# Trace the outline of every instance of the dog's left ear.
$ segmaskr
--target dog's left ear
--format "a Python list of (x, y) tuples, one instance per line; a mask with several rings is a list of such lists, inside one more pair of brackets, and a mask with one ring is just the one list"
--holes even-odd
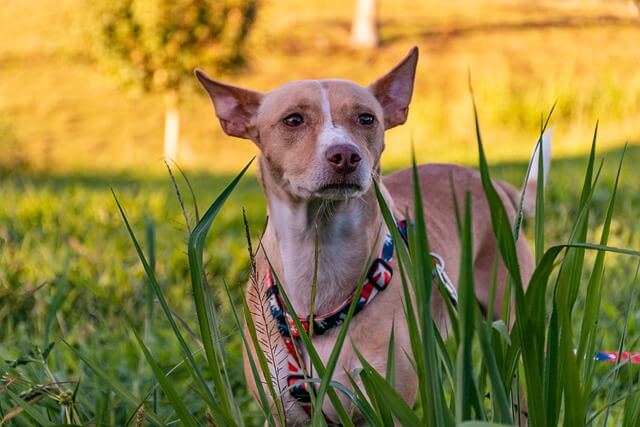
[(231, 136), (252, 140), (257, 143), (258, 134), (255, 124), (255, 120), (263, 95), (258, 92), (222, 83), (210, 78), (201, 69), (196, 69), (195, 74), (201, 84), (207, 92), (213, 104), (217, 116), (225, 133)]
[(388, 73), (373, 83), (369, 87), (383, 108), (384, 116), (384, 125), (386, 130), (405, 123), (408, 115), (408, 109), (411, 99), (413, 90), (416, 68), (418, 57), (418, 49), (415, 45), (406, 57)]

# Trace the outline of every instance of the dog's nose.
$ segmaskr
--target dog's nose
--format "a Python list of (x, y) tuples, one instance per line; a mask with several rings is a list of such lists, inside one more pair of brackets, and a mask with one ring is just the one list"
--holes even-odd
[(357, 168), (358, 164), (361, 160), (361, 157), (356, 148), (349, 144), (339, 144), (329, 148), (325, 154), (328, 161), (335, 171), (342, 174), (347, 174), (353, 172)]

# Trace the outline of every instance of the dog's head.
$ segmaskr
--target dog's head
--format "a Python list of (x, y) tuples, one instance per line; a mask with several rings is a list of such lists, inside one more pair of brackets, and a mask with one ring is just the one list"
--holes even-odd
[(396, 67), (368, 87), (344, 80), (295, 81), (283, 85), (268, 93), (261, 93), (225, 84), (211, 79), (202, 70), (196, 70), (197, 77), (210, 96), (223, 129), (229, 135), (252, 140), (260, 149), (265, 161), (261, 163), (280, 188), (296, 199), (346, 199), (359, 196), (369, 190), (372, 178), (379, 170), (379, 160), (384, 147), (384, 131), (406, 122), (413, 88), (418, 51), (415, 47)]

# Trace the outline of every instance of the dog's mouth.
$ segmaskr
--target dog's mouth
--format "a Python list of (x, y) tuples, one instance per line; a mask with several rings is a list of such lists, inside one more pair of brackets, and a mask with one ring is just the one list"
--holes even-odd
[(329, 183), (322, 186), (315, 192), (322, 197), (331, 198), (331, 199), (338, 198), (342, 199), (356, 196), (362, 192), (362, 186), (356, 183), (350, 182), (342, 182), (338, 183)]
[(355, 191), (359, 191), (363, 188), (358, 184), (354, 183), (330, 183), (320, 187), (319, 191), (321, 192), (329, 190), (344, 190), (348, 191), (350, 190)]

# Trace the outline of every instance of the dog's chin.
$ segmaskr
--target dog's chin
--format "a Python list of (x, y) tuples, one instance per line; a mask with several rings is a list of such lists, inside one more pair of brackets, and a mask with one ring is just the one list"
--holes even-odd
[(329, 200), (346, 200), (360, 197), (367, 190), (357, 183), (329, 183), (319, 187), (314, 193), (316, 197)]

